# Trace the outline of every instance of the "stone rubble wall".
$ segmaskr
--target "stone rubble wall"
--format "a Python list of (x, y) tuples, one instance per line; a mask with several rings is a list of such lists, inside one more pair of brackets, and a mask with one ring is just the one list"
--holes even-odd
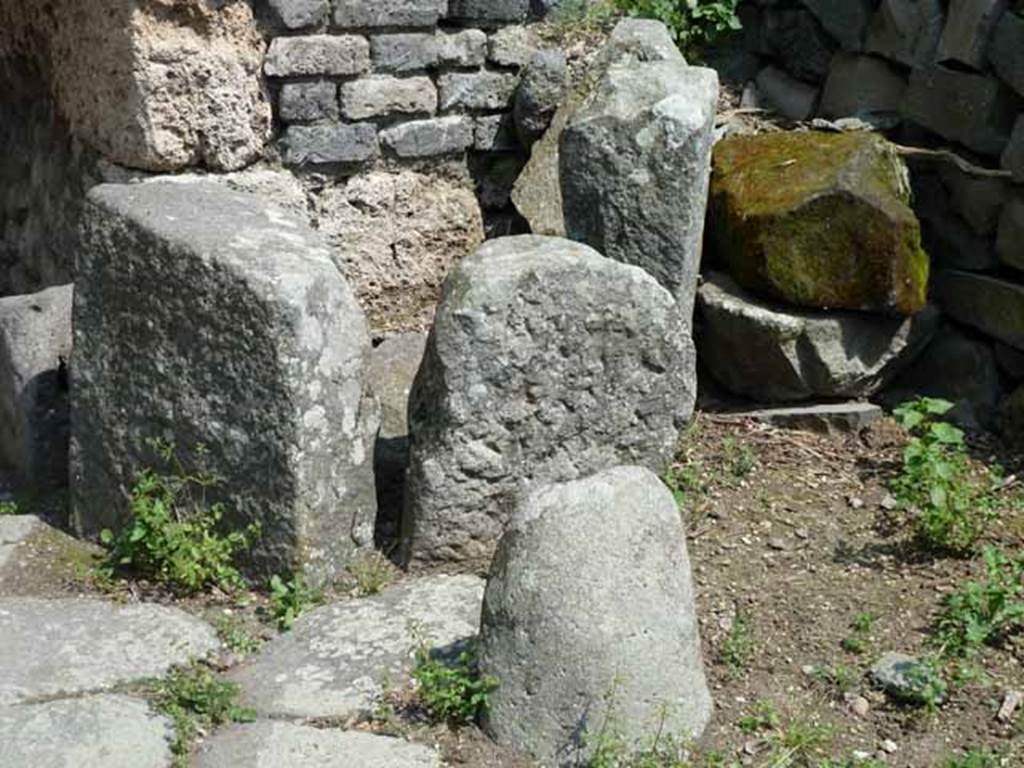
[[(744, 48), (752, 60), (752, 79), (744, 93), (745, 106), (767, 106), (793, 120), (860, 118), (882, 130), (901, 145), (931, 150), (906, 157), (912, 173), (916, 211), (921, 220), (925, 246), (933, 260), (933, 291), (945, 314), (985, 340), (1000, 360), (1015, 359), (1024, 348), (1015, 333), (1024, 314), (1024, 214), (1024, 1), (1008, 0), (745, 0), (737, 9), (744, 26)], [(1011, 389), (1022, 381), (1019, 366), (1002, 365)]]
[(538, 46), (523, 24), (531, 11), (527, 0), (341, 0), (267, 0), (275, 13), (277, 33), (270, 42), (264, 66), (273, 96), (275, 117), (283, 127), (282, 152), (286, 165), (306, 169), (340, 166), (364, 167), (380, 160), (410, 161), (456, 155), (470, 151), (505, 151), (518, 149), (510, 110), (521, 70)]

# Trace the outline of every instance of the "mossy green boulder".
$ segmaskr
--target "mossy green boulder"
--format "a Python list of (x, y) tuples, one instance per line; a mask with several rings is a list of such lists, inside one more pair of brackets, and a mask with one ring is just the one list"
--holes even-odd
[(837, 133), (791, 132), (726, 138), (715, 149), (708, 224), (714, 258), (740, 285), (756, 294), (805, 307), (853, 309), (907, 315), (925, 308), (930, 260), (922, 248), (919, 222), (911, 209), (907, 171), (893, 146), (881, 137), (865, 132)]

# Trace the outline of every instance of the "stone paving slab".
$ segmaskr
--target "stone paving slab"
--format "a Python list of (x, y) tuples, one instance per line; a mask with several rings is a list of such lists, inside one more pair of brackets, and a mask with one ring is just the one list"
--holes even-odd
[(815, 432), (825, 434), (856, 433), (884, 417), (884, 412), (881, 407), (867, 402), (841, 402), (839, 403), (823, 403), (801, 406), (768, 407), (751, 411), (731, 412), (727, 415), (738, 420), (748, 418), (782, 428)]
[(166, 768), (171, 765), (170, 741), (173, 735), (172, 725), (167, 719), (152, 712), (146, 702), (120, 695), (102, 694), (82, 698), (0, 707), (0, 764), (6, 768)]
[(258, 723), (232, 726), (218, 732), (203, 745), (194, 763), (195, 768), (440, 768), (442, 763), (437, 753), (429, 747), (395, 738), (363, 732), (322, 729), (288, 723), (263, 721)]
[(142, 678), (163, 676), (169, 667), (202, 657), (218, 649), (220, 645), (213, 627), (176, 609), (151, 604), (119, 605), (107, 601), (87, 599), (0, 598), (0, 705), (44, 697), (67, 696), (97, 691)]
[(322, 607), (298, 619), (292, 632), (271, 642), (258, 657), (228, 675), (243, 686), (243, 703), (268, 716), (323, 717), (346, 718), (371, 710), (387, 682), (398, 687), (408, 680), (415, 649), (421, 641), (439, 649), (473, 637), (478, 633), (484, 581), (469, 575), (451, 576), (441, 575), (426, 577), (397, 586), (371, 598), (355, 599)]
[(12, 558), (15, 552), (17, 545), (38, 529), (42, 528), (44, 524), (40, 519), (32, 515), (0, 515), (0, 568), (4, 567)]

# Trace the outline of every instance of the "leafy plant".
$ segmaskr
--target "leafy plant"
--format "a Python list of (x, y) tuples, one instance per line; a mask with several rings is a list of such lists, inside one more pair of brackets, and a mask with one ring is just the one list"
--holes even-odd
[(828, 688), (833, 690), (836, 694), (843, 695), (852, 691), (855, 687), (860, 676), (856, 670), (843, 665), (837, 665), (833, 667), (827, 666), (816, 666), (813, 672), (814, 679)]
[(1011, 559), (995, 547), (988, 547), (984, 553), (986, 576), (983, 582), (967, 581), (945, 599), (943, 609), (935, 624), (933, 640), (945, 655), (966, 655), (987, 644), (995, 644), (1010, 634), (1024, 628), (1024, 557)]
[(174, 722), (175, 740), (172, 746), (174, 768), (187, 768), (192, 747), (196, 739), (216, 727), (232, 722), (252, 722), (256, 716), (255, 710), (241, 707), (236, 703), (241, 690), (237, 684), (220, 680), (206, 667), (199, 665), (172, 669), (166, 679), (151, 681), (144, 686), (146, 692), (152, 698), (157, 709), (169, 717)]
[(390, 562), (382, 553), (374, 551), (362, 554), (348, 565), (347, 569), (354, 583), (354, 591), (357, 596), (363, 597), (377, 594), (395, 579), (395, 569)]
[(996, 501), (992, 473), (987, 471), (980, 478), (972, 474), (966, 452), (963, 431), (939, 419), (953, 407), (948, 401), (929, 398), (921, 398), (900, 406), (893, 413), (911, 436), (904, 451), (902, 472), (891, 484), (893, 493), (904, 509), (914, 513), (914, 533), (917, 540), (928, 549), (961, 554), (972, 551), (994, 517)]
[(308, 587), (300, 575), (296, 575), (286, 581), (280, 576), (275, 574), (271, 578), (269, 583), (272, 614), (279, 628), (284, 631), (289, 631), (302, 613), (321, 601), (322, 596), (319, 592)]
[(870, 638), (870, 632), (878, 618), (869, 612), (862, 612), (855, 617), (851, 624), (851, 634), (841, 641), (841, 647), (849, 653), (860, 655), (867, 651)]
[[(148, 444), (157, 452), (170, 470), (164, 474), (147, 467), (139, 472), (131, 496), (131, 520), (117, 535), (108, 530), (102, 531), (101, 540), (108, 551), (103, 566), (110, 574), (125, 570), (193, 593), (213, 584), (226, 590), (244, 586), (244, 580), (233, 562), (235, 554), (249, 547), (260, 530), (256, 523), (242, 531), (220, 532), (219, 528), (225, 513), (224, 504), (208, 502), (207, 493), (219, 484), (219, 478), (205, 470), (187, 471), (178, 459), (173, 444), (160, 440), (151, 440)], [(206, 453), (201, 445), (196, 447), (196, 454), (201, 457)]]
[(21, 514), (18, 504), (14, 501), (2, 501), (0, 504), (0, 516), (7, 515), (17, 515)]
[(741, 731), (747, 734), (753, 734), (762, 730), (771, 730), (779, 727), (781, 721), (777, 710), (774, 704), (768, 701), (758, 701), (751, 707), (746, 715), (739, 720), (738, 725)]
[(789, 768), (793, 766), (811, 766), (814, 758), (832, 739), (832, 728), (809, 719), (801, 719), (790, 722), (771, 738), (773, 749), (768, 764), (772, 768)]
[(946, 700), (948, 692), (948, 686), (944, 678), (939, 660), (933, 656), (924, 659), (909, 670), (906, 674), (908, 686), (908, 700), (912, 703), (921, 705), (930, 713), (935, 713), (942, 702)]
[(744, 613), (737, 611), (731, 629), (719, 649), (718, 658), (723, 663), (735, 674), (739, 674), (745, 671), (753, 657), (755, 648), (752, 630), (747, 617)]
[(490, 676), (481, 676), (474, 646), (470, 646), (453, 659), (445, 659), (428, 646), (421, 644), (415, 655), (416, 664), (413, 675), (416, 682), (419, 702), (429, 715), (437, 720), (459, 725), (473, 722), (488, 706), (489, 694), (498, 687), (500, 681)]
[(979, 750), (972, 750), (963, 755), (951, 756), (943, 763), (943, 768), (998, 768), (1000, 764), (997, 756), (990, 752)]
[(655, 19), (664, 23), (671, 31), (679, 47), (689, 55), (697, 55), (702, 49), (730, 32), (741, 29), (741, 24), (736, 12), (738, 0), (615, 0), (616, 7), (628, 15)]
[(215, 628), (220, 639), (229, 649), (235, 653), (243, 655), (249, 655), (258, 651), (262, 645), (262, 641), (248, 632), (238, 621), (235, 617), (228, 615), (220, 615), (215, 622)]

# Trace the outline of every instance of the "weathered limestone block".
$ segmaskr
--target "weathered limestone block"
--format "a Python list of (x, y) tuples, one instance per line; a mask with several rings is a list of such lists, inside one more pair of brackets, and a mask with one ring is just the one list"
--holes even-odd
[(798, 121), (808, 120), (814, 115), (819, 101), (820, 89), (799, 79), (793, 77), (783, 70), (774, 66), (767, 66), (759, 72), (756, 79), (757, 92), (764, 98), (765, 104), (787, 119)]
[(393, 34), (376, 35), (371, 38), (371, 51), (374, 68), (379, 71), (394, 72), (398, 73), (421, 70), (436, 66), (439, 60), (439, 35), (431, 33), (397, 33)]
[(1024, 95), (1024, 15), (1008, 12), (1003, 15), (996, 28), (988, 55), (993, 67), (998, 75), (1019, 94)]
[(475, 135), (474, 148), (483, 151), (513, 151), (521, 148), (521, 143), (517, 134), (513, 115), (504, 112), (503, 114), (479, 116), (475, 120)]
[(997, 156), (1005, 149), (1017, 112), (1015, 100), (1008, 89), (993, 77), (954, 70), (940, 65), (912, 70), (902, 110), (903, 116), (950, 141), (958, 142), (982, 154)]
[(487, 34), (481, 30), (469, 29), (456, 32), (437, 30), (436, 37), (439, 63), (443, 65), (463, 67), (475, 67), (482, 66), (486, 60)]
[(67, 481), (67, 453), (69, 434), (67, 387), (65, 365), (70, 356), (72, 343), (71, 327), (72, 285), (49, 288), (34, 295), (0, 298), (0, 459), (16, 471), (22, 480), (34, 486), (64, 485)]
[(887, 141), (868, 132), (841, 133), (784, 133), (723, 139), (715, 149), (709, 223), (716, 258), (728, 266), (732, 278), (749, 291), (804, 307), (856, 309), (911, 314), (925, 306), (929, 267), (928, 257), (920, 246), (920, 226), (909, 204), (910, 196), (906, 168)]
[(515, 75), (503, 72), (482, 71), (465, 73), (459, 72), (445, 74), (439, 78), (440, 100), (439, 106), (441, 110), (494, 110), (507, 108), (514, 94), (518, 80)]
[(1008, 199), (999, 218), (996, 251), (1003, 263), (1020, 270), (1024, 270), (1024, 192), (1013, 195)]
[(699, 346), (703, 363), (720, 383), (732, 392), (760, 402), (791, 402), (820, 397), (861, 397), (875, 393), (894, 378), (927, 344), (938, 325), (938, 313), (932, 306), (907, 319), (873, 316), (858, 312), (801, 310), (762, 301), (742, 290), (726, 275), (712, 272), (697, 294), (703, 323)]
[(323, 80), (313, 82), (285, 83), (280, 91), (279, 114), (282, 120), (289, 122), (308, 122), (322, 120), (337, 120), (340, 116), (336, 83)]
[(273, 40), (268, 50), (264, 64), (264, 72), (269, 76), (291, 77), (304, 76), (342, 76), (360, 74), (370, 69), (370, 44), (364, 37), (349, 35), (328, 35), (324, 34), (295, 37), (280, 37)]
[(542, 138), (533, 145), (529, 162), (516, 182), (512, 194), (512, 201), (518, 211), (529, 223), (533, 234), (557, 236), (565, 236), (562, 194), (559, 173), (559, 144), (564, 128), (573, 114), (611, 64), (650, 61), (676, 61), (686, 63), (664, 24), (652, 20), (627, 18), (618, 23), (582, 83), (570, 92), (553, 117), (551, 126)]
[(947, 19), (937, 51), (937, 61), (954, 61), (975, 69), (982, 69), (986, 61), (990, 42), (997, 23), (1008, 7), (1008, 0), (951, 0)]
[(448, 14), (450, 18), (478, 23), (482, 25), (494, 25), (499, 23), (520, 22), (525, 20), (530, 9), (530, 0), (450, 0)]
[(933, 289), (935, 297), (944, 312), (956, 320), (979, 330), (991, 337), (1024, 351), (1024, 287), (999, 278), (957, 271), (943, 271), (936, 276)]
[(645, 269), (676, 297), (685, 320), (691, 319), (702, 245), (718, 87), (715, 71), (674, 62), (656, 62), (611, 67), (584, 106), (573, 116), (561, 137), (560, 172), (567, 237), (589, 244), (604, 256)]
[(318, 26), (327, 20), (330, 7), (330, 0), (269, 0), (269, 4), (283, 24), (290, 29), (300, 29), (305, 27)]
[(475, 124), (472, 118), (464, 116), (451, 116), (447, 117), (401, 123), (383, 131), (380, 136), (382, 143), (396, 153), (399, 157), (408, 158), (429, 157), (463, 152), (474, 144)]
[(828, 78), (825, 85), (819, 111), (822, 116), (829, 118), (870, 115), (880, 113), (898, 113), (906, 90), (906, 80), (902, 73), (886, 61), (877, 57), (838, 52), (831, 62)]
[(908, 66), (924, 66), (932, 63), (944, 28), (945, 16), (941, 0), (883, 0), (870, 23), (867, 44), (867, 50)]
[(537, 51), (541, 45), (540, 41), (530, 28), (518, 25), (513, 25), (505, 27), (490, 35), (488, 41), (488, 59), (499, 66), (514, 67), (520, 67), (525, 66)]
[(308, 126), (297, 125), (289, 126), (282, 140), (285, 150), (285, 162), (297, 166), (363, 162), (377, 157), (380, 152), (376, 127), (367, 123), (353, 125), (328, 123)]
[(583, 480), (537, 487), (517, 504), (495, 558), (485, 594), (481, 623), (481, 671), (502, 681), (491, 697), (484, 727), (498, 740), (529, 754), (544, 766), (584, 765), (607, 727), (630, 748), (645, 749), (663, 729), (682, 738), (698, 738), (711, 717), (711, 700), (704, 674), (685, 532), (673, 497), (652, 471), (637, 467), (616, 467)]
[(694, 354), (686, 322), (671, 295), (643, 270), (605, 258), (584, 245), (553, 238), (526, 236), (492, 240), (455, 268), (446, 283), (423, 365), (413, 390), (409, 415), (413, 445), (403, 524), (406, 554), (412, 562), (488, 561), (508, 519), (508, 497), (527, 482), (568, 480), (626, 462), (661, 471), (673, 453), (679, 430), (692, 413), (695, 389)]
[(437, 110), (438, 94), (432, 80), (427, 76), (398, 78), (387, 75), (371, 75), (352, 81), (343, 83), (340, 88), (341, 112), (348, 120), (361, 120), (393, 114), (432, 114)]
[(353, 287), (375, 333), (429, 328), (444, 278), (453, 264), (474, 251), (484, 239), (482, 215), (479, 201), (468, 183), (404, 170), (395, 173), (372, 171), (326, 187), (313, 200), (319, 230), (326, 235), (341, 269)]
[(206, 445), (206, 467), (223, 480), (209, 495), (226, 503), (226, 521), (237, 528), (258, 521), (263, 529), (250, 556), (252, 569), (260, 574), (302, 572), (311, 583), (324, 583), (339, 575), (360, 547), (372, 543), (375, 503), (372, 458), (378, 415), (375, 402), (363, 392), (370, 343), (365, 319), (321, 238), (281, 209), (213, 182), (161, 180), (129, 186), (103, 185), (91, 192), (76, 290), (73, 325), (71, 480), (73, 521), (78, 533), (91, 536), (126, 523), (127, 497), (137, 471), (155, 460), (145, 441), (153, 437), (173, 440), (186, 466), (196, 461), (195, 446)]
[(334, 0), (334, 8), (333, 19), (335, 26), (346, 28), (392, 27), (433, 27), (445, 12), (448, 0)]
[(813, 13), (827, 33), (839, 41), (845, 51), (859, 51), (863, 49), (865, 35), (873, 12), (875, 3), (871, 0), (803, 0), (803, 4)]

